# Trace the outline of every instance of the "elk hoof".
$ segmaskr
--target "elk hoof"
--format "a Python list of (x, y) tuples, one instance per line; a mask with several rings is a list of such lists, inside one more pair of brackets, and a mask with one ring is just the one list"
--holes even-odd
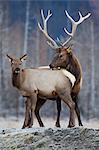
[(26, 128), (24, 127), (23, 125), (22, 129)]
[(27, 127), (28, 126), (23, 125), (22, 128), (23, 129)]
[(79, 126), (83, 126), (82, 122), (81, 124), (80, 122)]
[(74, 124), (70, 124), (69, 123), (68, 128), (73, 128), (75, 125)]
[(57, 121), (55, 125), (55, 126), (60, 128), (61, 127), (59, 123)]
[(28, 128), (32, 128), (32, 125), (29, 125)]
[(40, 128), (41, 127), (44, 127), (44, 124), (43, 123), (39, 123)]

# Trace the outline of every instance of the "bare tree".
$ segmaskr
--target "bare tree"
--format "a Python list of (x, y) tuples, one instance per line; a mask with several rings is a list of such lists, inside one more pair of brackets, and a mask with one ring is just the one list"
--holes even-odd
[(94, 24), (95, 23), (91, 22), (91, 27), (90, 25), (91, 29), (91, 105), (93, 109), (94, 116), (94, 118), (96, 113), (95, 104), (95, 62), (94, 49), (95, 49), (94, 42)]
[(0, 74), (1, 80), (0, 79), (1, 83), (0, 86), (1, 84), (0, 90), (1, 88), (1, 93), (0, 96), (1, 94), (0, 98), (1, 100), (0, 101), (2, 101), (3, 97), (4, 83), (4, 66), (3, 55), (2, 42), (2, 32), (3, 18), (3, 8), (1, 4), (0, 9), (0, 56), (1, 56), (0, 60), (1, 70)]
[[(30, 6), (30, 2), (31, 1), (27, 0), (26, 9), (26, 17), (25, 26), (25, 30), (24, 43), (24, 54), (28, 53), (27, 52), (28, 44), (28, 35), (29, 21), (29, 14)], [(24, 65), (25, 67), (25, 64)]]

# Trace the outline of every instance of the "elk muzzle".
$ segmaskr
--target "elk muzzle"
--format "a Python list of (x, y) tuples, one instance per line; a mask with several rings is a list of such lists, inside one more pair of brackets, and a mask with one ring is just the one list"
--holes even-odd
[(58, 67), (53, 66), (55, 65), (50, 64), (49, 66), (52, 70), (56, 69), (60, 70), (62, 68)]
[(14, 74), (19, 74), (20, 72), (20, 68), (16, 68), (14, 71)]

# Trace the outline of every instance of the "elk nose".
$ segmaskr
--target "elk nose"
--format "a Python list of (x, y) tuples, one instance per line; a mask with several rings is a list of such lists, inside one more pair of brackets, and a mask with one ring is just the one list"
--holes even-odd
[(16, 68), (14, 72), (17, 74), (20, 73), (20, 68)]

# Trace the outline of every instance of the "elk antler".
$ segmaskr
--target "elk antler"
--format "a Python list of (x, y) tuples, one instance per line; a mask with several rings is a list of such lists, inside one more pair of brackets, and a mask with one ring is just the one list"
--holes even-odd
[(80, 19), (77, 21), (73, 20), (73, 18), (69, 15), (67, 11), (65, 9), (65, 13), (70, 20), (72, 24), (72, 31), (70, 34), (65, 27), (64, 30), (70, 37), (70, 38), (62, 44), (64, 46), (71, 40), (75, 33), (78, 25), (80, 24), (92, 14), (90, 13), (89, 13), (85, 16), (83, 17), (81, 13), (79, 12)]
[(48, 41), (47, 40), (48, 45), (49, 45), (54, 49), (60, 48), (59, 47), (55, 41), (48, 35), (47, 28), (47, 23), (48, 19), (52, 16), (52, 14), (50, 10), (48, 10), (48, 14), (46, 18), (45, 18), (43, 10), (41, 10), (41, 14), (44, 26), (44, 29), (42, 28), (39, 22), (38, 21), (38, 26), (39, 28), (46, 37)]

